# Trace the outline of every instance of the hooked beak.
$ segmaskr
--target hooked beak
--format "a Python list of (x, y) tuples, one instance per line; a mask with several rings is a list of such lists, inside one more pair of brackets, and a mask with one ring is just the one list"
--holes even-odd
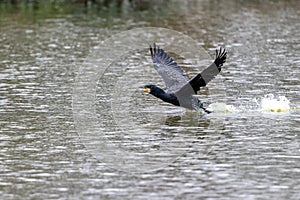
[(145, 86), (141, 86), (138, 88), (144, 89), (142, 90), (146, 93), (150, 93), (151, 89)]
[(150, 88), (144, 88), (144, 92), (149, 93), (150, 93)]

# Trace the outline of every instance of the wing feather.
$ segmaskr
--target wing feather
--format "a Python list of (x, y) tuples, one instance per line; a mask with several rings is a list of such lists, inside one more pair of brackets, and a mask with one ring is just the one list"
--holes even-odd
[(200, 87), (204, 87), (209, 82), (221, 71), (221, 68), (226, 61), (227, 54), (226, 49), (224, 49), (220, 48), (220, 51), (216, 50), (216, 58), (214, 62), (208, 67), (198, 74), (193, 78), (189, 81), (189, 83), (192, 87), (195, 93), (200, 90)]
[(169, 56), (170, 55), (154, 43), (153, 47), (150, 46), (150, 51), (154, 66), (154, 67), (163, 79), (167, 88), (167, 92), (172, 92), (178, 90), (186, 84), (189, 80), (185, 74), (181, 67), (179, 67), (177, 63)]

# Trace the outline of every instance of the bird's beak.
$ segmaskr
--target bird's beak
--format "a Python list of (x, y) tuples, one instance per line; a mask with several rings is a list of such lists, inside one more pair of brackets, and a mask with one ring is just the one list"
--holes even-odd
[(149, 93), (150, 93), (150, 88), (144, 88), (144, 92)]

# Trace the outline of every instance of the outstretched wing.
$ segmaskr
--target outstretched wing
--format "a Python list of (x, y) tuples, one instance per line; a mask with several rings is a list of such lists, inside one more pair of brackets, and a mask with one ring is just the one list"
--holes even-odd
[(216, 50), (216, 58), (214, 62), (207, 68), (193, 78), (189, 81), (190, 86), (192, 87), (195, 93), (196, 94), (200, 89), (200, 87), (204, 87), (209, 82), (221, 71), (221, 68), (226, 61), (226, 58), (227, 54), (226, 49), (224, 49), (220, 48), (220, 51)]
[(184, 72), (181, 67), (179, 67), (177, 63), (169, 56), (170, 55), (154, 43), (153, 47), (150, 46), (150, 51), (151, 55), (154, 65), (154, 67), (163, 79), (167, 88), (167, 92), (172, 92), (177, 90), (184, 86), (189, 80), (184, 73)]

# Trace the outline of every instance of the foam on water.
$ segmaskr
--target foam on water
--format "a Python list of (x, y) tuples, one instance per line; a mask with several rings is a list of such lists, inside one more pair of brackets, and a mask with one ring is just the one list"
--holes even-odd
[[(212, 112), (215, 113), (229, 113), (246, 112), (251, 111), (268, 112), (273, 113), (288, 112), (292, 110), (297, 110), (298, 107), (292, 108), (290, 106), (290, 101), (284, 96), (280, 96), (276, 97), (272, 94), (268, 94), (258, 100), (255, 98), (248, 102), (246, 102), (246, 105), (236, 107), (232, 105), (228, 105), (224, 103), (213, 103), (209, 105), (207, 109)], [(241, 102), (237, 102), (241, 105), (243, 103)]]
[(232, 113), (237, 112), (237, 109), (232, 105), (228, 105), (224, 103), (213, 103), (209, 105), (207, 109), (212, 112), (215, 113)]
[(263, 99), (262, 97), (261, 104), (261, 111), (266, 112), (288, 112), (290, 109), (290, 101), (284, 96), (280, 96), (277, 98), (275, 98), (273, 94), (267, 94)]

